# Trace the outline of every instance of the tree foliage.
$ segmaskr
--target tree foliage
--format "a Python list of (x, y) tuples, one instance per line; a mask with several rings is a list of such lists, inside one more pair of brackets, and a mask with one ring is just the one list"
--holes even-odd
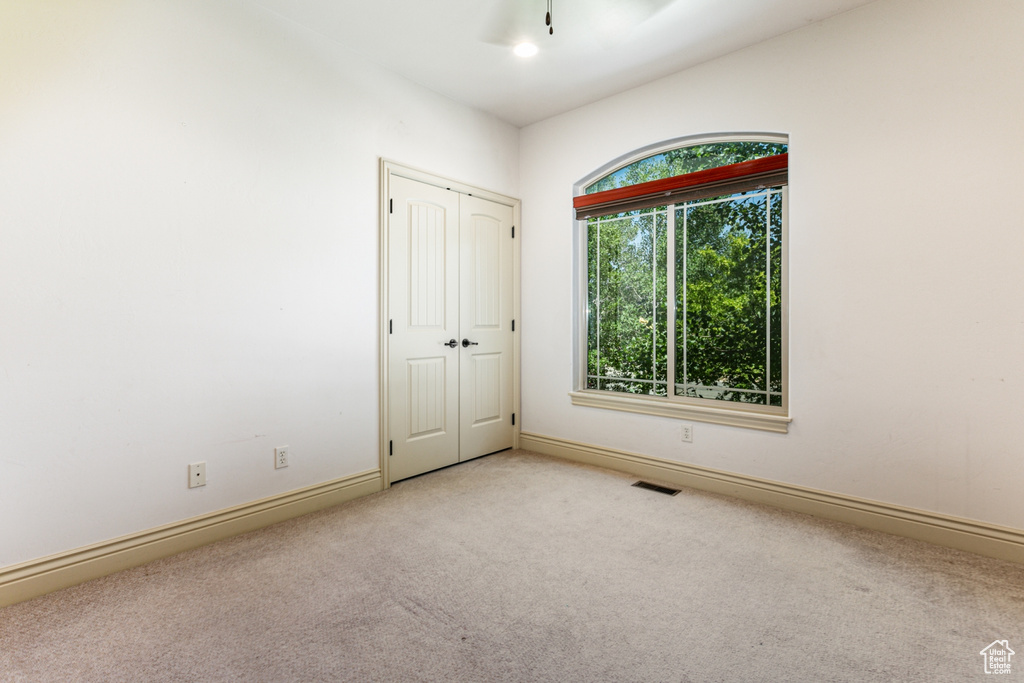
[[(781, 405), (781, 343), (782, 241), (781, 194), (777, 189), (695, 201), (675, 207), (675, 329), (676, 383), (685, 395), (731, 401)], [(666, 206), (591, 219), (588, 229), (588, 388), (661, 395), (669, 394), (668, 361), (668, 216)], [(768, 143), (737, 143), (733, 142), (675, 150), (638, 162), (603, 179), (598, 184), (621, 186), (784, 152), (785, 146)]]
[(597, 388), (634, 393), (667, 394), (667, 294), (665, 262), (667, 257), (666, 212), (662, 206), (658, 211), (634, 212), (603, 220), (592, 219), (588, 249), (589, 279), (589, 374), (608, 378)]
[(762, 142), (731, 141), (680, 148), (655, 155), (638, 161), (611, 173), (588, 186), (585, 191), (588, 194), (650, 181), (765, 157), (786, 153), (787, 145), (778, 143)]

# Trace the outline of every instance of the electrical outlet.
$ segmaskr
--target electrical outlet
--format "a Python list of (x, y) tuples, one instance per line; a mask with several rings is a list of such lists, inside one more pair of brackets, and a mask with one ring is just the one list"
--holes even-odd
[(206, 485), (206, 463), (203, 462), (189, 464), (189, 488), (194, 488), (204, 486)]
[(693, 426), (689, 424), (681, 424), (681, 430), (680, 434), (682, 442), (691, 443), (693, 439)]
[(275, 468), (280, 469), (288, 466), (289, 452), (289, 446), (275, 447)]

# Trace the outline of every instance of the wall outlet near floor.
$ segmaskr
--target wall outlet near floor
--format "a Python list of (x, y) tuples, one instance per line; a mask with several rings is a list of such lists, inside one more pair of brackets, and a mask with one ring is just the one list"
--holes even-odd
[(690, 423), (681, 425), (680, 434), (681, 440), (682, 442), (691, 443), (693, 439), (693, 427)]
[(206, 462), (199, 462), (189, 464), (189, 488), (194, 488), (204, 486), (206, 485)]
[(278, 469), (283, 468), (288, 466), (289, 452), (289, 446), (275, 447), (275, 468)]

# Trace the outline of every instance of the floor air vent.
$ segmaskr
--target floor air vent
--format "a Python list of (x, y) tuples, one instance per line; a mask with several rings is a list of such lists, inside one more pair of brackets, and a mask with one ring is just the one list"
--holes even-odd
[(665, 487), (643, 481), (639, 481), (631, 485), (633, 486), (673, 496), (679, 493), (679, 490)]

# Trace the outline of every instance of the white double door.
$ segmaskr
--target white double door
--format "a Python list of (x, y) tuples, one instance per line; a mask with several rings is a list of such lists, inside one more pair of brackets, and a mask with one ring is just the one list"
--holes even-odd
[(389, 478), (392, 482), (513, 446), (514, 308), (513, 207), (391, 174), (389, 186), (388, 381)]

